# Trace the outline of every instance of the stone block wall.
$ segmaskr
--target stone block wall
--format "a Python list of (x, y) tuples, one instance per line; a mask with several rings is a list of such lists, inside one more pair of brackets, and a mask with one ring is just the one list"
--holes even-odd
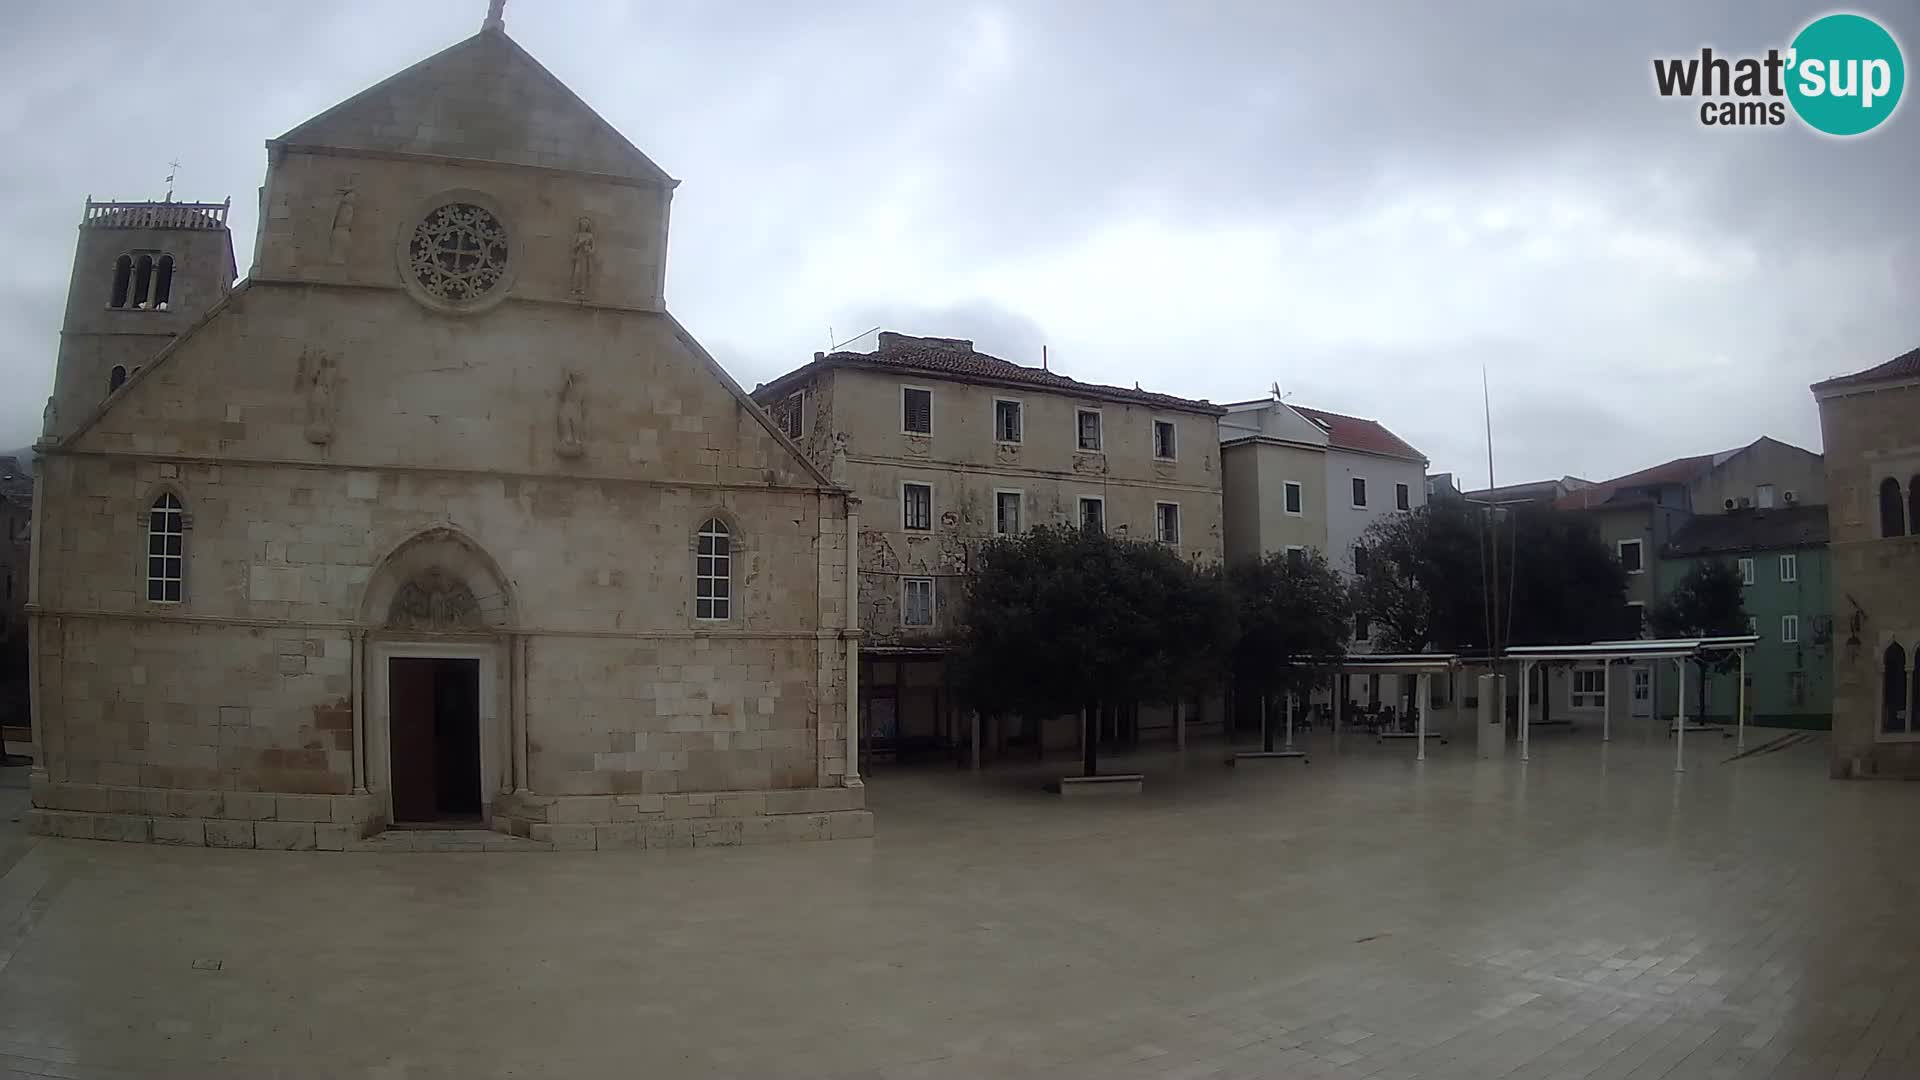
[(1915, 652), (1920, 651), (1920, 538), (1909, 524), (1904, 536), (1882, 536), (1878, 497), (1880, 482), (1893, 476), (1906, 494), (1920, 470), (1920, 383), (1861, 388), (1823, 398), (1820, 407), (1827, 476), (1834, 633), (1833, 704), (1834, 775), (1850, 777), (1920, 777), (1920, 737), (1883, 733), (1883, 660), (1888, 645), (1898, 641), (1906, 655), (1910, 710)]

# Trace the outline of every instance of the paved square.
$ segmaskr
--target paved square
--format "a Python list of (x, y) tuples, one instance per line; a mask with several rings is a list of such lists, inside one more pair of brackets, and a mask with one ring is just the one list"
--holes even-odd
[(761, 848), (564, 855), (368, 855), (174, 849), (0, 835), (0, 1075), (84, 1077), (982, 1076), (1571, 1078), (1920, 1076), (1920, 784), (1829, 781), (1822, 738), (1728, 764), (1731, 741), (1690, 736), (1691, 771), (1676, 777), (1665, 738), (1633, 735), (1604, 746), (1587, 732), (1537, 736), (1533, 762), (1480, 761), (1459, 741), (1416, 767), (1410, 746), (1349, 739), (1336, 755), (1322, 736), (1311, 765), (1275, 760), (1224, 768), (1218, 746), (1136, 759), (1150, 777), (1145, 797), (1061, 801), (1036, 789), (1043, 768), (882, 773), (871, 782), (877, 839)]

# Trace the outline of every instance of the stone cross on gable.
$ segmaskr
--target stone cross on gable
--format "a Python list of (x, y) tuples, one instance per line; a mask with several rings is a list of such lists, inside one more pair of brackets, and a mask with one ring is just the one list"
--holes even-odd
[(505, 0), (490, 0), (487, 17), (483, 23), (483, 30), (504, 31), (504, 10)]

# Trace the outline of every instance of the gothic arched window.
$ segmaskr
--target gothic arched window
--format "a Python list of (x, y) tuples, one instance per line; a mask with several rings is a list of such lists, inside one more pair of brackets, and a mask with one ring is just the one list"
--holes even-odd
[(134, 268), (134, 283), (131, 306), (137, 310), (143, 310), (147, 308), (153, 277), (154, 261), (151, 255), (143, 254), (136, 260)]
[(147, 599), (152, 602), (175, 603), (183, 599), (184, 539), (184, 510), (178, 498), (172, 493), (163, 493), (151, 504), (148, 522)]
[(1879, 484), (1878, 495), (1882, 537), (1898, 537), (1907, 534), (1903, 521), (1903, 506), (1899, 481), (1892, 477), (1887, 477)]
[(153, 293), (153, 309), (158, 310), (167, 310), (170, 300), (171, 283), (174, 270), (174, 258), (170, 255), (162, 255), (158, 261)]
[(696, 559), (696, 619), (719, 621), (730, 618), (732, 536), (727, 524), (718, 518), (710, 518), (701, 525), (697, 538)]
[(123, 308), (127, 306), (134, 262), (131, 257), (123, 254), (116, 259), (109, 306), (113, 308)]
[(1904, 734), (1914, 730), (1909, 710), (1908, 675), (1905, 652), (1897, 641), (1888, 645), (1883, 658), (1883, 733)]
[(116, 365), (110, 370), (109, 385), (109, 393), (116, 391), (126, 382), (128, 375), (127, 369), (122, 365)]

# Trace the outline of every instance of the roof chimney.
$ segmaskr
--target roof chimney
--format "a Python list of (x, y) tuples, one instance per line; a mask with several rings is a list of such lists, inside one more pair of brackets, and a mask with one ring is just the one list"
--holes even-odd
[(878, 336), (878, 351), (887, 352), (903, 349), (931, 349), (963, 353), (973, 353), (975, 344), (969, 339), (913, 336), (889, 331), (881, 331)]

